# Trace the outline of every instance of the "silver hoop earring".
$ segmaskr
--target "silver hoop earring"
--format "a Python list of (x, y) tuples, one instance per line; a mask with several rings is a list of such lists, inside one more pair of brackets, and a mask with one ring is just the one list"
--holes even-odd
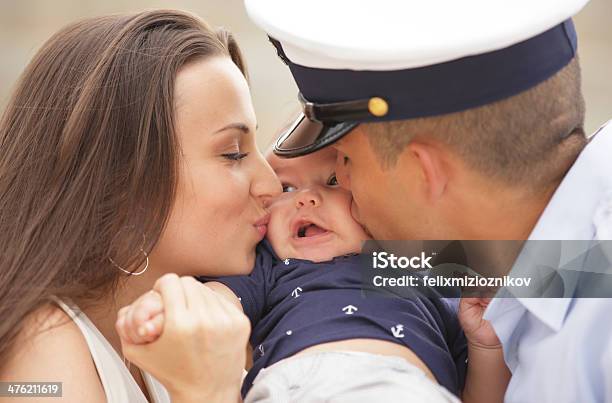
[(112, 265), (119, 269), (120, 270), (130, 275), (137, 276), (143, 274), (147, 269), (149, 265), (149, 259), (147, 254), (143, 251), (144, 256), (145, 254), (146, 260), (145, 266), (142, 270), (138, 272), (131, 272), (125, 269), (120, 266), (110, 257), (108, 257), (108, 258)]

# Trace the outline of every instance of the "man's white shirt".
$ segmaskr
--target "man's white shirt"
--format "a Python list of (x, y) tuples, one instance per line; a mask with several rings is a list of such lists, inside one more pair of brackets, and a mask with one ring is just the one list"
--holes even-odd
[[(612, 299), (598, 298), (520, 298), (508, 297), (493, 299), (485, 314), (485, 318), (490, 320), (503, 345), (505, 360), (513, 374), (504, 400), (511, 403), (546, 402), (612, 402)], [(567, 174), (551, 199), (530, 235), (529, 240), (562, 240), (564, 253), (570, 254), (560, 260), (579, 257), (599, 240), (612, 239), (612, 120), (595, 134)], [(564, 296), (571, 297), (576, 286), (571, 277), (565, 280)]]

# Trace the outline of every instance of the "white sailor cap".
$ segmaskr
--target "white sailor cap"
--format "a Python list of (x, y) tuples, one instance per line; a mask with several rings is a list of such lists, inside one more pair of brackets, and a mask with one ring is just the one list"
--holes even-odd
[(274, 152), (281, 156), (294, 157), (315, 151), (336, 141), (360, 123), (407, 119), (445, 114), (476, 107), (512, 96), (530, 88), (549, 78), (569, 63), (575, 56), (577, 44), (576, 34), (571, 19), (589, 0), (424, 0), (420, 1), (398, 0), (361, 1), (357, 0), (245, 0), (246, 9), (252, 20), (266, 31), (280, 58), (288, 65), (300, 91), (299, 98), (303, 105), (303, 113), (277, 141)]

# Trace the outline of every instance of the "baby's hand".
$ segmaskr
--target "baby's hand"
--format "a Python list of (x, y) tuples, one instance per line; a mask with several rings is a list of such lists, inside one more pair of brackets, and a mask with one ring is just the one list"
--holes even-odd
[(478, 298), (462, 297), (460, 303), (459, 308), (458, 317), (467, 339), (470, 344), (477, 347), (492, 348), (500, 348), (501, 344), (499, 339), (494, 330), (490, 322), (483, 318), (484, 313), (492, 298)]
[(151, 291), (144, 294), (131, 304), (119, 310), (116, 325), (116, 330), (124, 343), (139, 344), (146, 344), (154, 341), (162, 334), (164, 323), (164, 312), (163, 301), (159, 293), (155, 291)]

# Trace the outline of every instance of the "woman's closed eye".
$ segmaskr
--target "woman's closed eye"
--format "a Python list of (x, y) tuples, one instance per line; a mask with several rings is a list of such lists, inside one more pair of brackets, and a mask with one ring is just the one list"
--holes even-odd
[(233, 153), (227, 153), (221, 154), (221, 156), (228, 160), (233, 161), (239, 161), (245, 158), (250, 154), (248, 153), (235, 152)]

